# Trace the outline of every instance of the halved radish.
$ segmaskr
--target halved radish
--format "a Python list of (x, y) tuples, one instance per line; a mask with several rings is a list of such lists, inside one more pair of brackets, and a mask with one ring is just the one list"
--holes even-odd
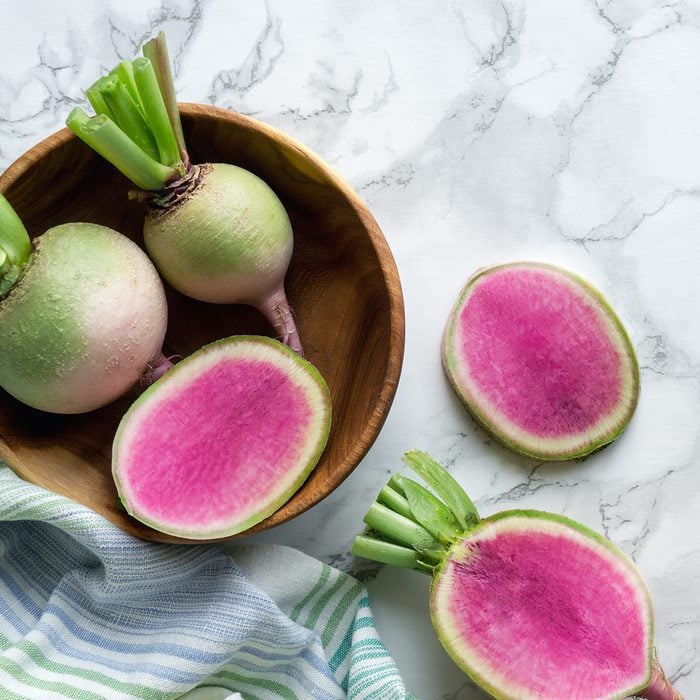
[(327, 442), (331, 412), (329, 391), (319, 372), (308, 362), (276, 340), (255, 336), (237, 336), (211, 343), (173, 367), (139, 397), (121, 421), (113, 446), (113, 474), (122, 503), (133, 517), (162, 532), (196, 540), (227, 537), (247, 529), (274, 512), (292, 496), (316, 464)]
[(403, 460), (431, 486), (437, 495), (409, 478), (395, 474), (364, 517), (369, 530), (354, 539), (354, 555), (431, 574), (430, 606), (433, 625), (446, 651), (474, 682), (493, 697), (503, 700), (617, 700), (633, 695), (651, 700), (681, 700), (681, 696), (668, 682), (654, 656), (652, 607), (647, 586), (631, 559), (607, 539), (579, 523), (560, 515), (532, 510), (506, 511), (481, 519), (471, 501), (452, 476), (424, 452), (408, 452)]
[(629, 423), (637, 403), (639, 391), (639, 372), (634, 351), (623, 326), (600, 292), (579, 277), (563, 269), (543, 263), (521, 262), (488, 267), (475, 273), (462, 290), (449, 317), (443, 339), (442, 362), (449, 381), (469, 411), (488, 433), (514, 451), (542, 460), (565, 460), (584, 456), (614, 440)]

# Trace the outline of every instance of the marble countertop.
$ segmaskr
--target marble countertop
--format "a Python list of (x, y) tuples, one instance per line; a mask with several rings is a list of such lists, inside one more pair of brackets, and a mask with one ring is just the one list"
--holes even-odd
[[(362, 464), (328, 499), (302, 516), (255, 539), (291, 545), (347, 571), (360, 570), (348, 552), (363, 513), (407, 449), (426, 449), (452, 469), (484, 515), (515, 506), (557, 510), (606, 534), (634, 558), (648, 581), (655, 602), (657, 646), (667, 673), (688, 699), (700, 696), (700, 58), (700, 2), (677, 0), (456, 0), (452, 2), (285, 0), (130, 0), (86, 3), (78, 0), (0, 0), (3, 36), (0, 52), (0, 168), (4, 168), (38, 140), (56, 130), (99, 72), (130, 56), (159, 29), (165, 29), (175, 61), (179, 99), (231, 108), (265, 121), (303, 141), (334, 166), (369, 204), (395, 255), (404, 288), (406, 311), (406, 353), (401, 381), (385, 427)], [(517, 258), (557, 262), (588, 278), (604, 292), (627, 326), (641, 364), (642, 392), (638, 411), (626, 433), (609, 448), (579, 463), (539, 464), (495, 446), (462, 410), (441, 372), (439, 338), (451, 304), (467, 277), (479, 266)], [(369, 583), (379, 627), (411, 690), (423, 700), (483, 698), (453, 664), (432, 636), (427, 608), (428, 576), (383, 568)]]

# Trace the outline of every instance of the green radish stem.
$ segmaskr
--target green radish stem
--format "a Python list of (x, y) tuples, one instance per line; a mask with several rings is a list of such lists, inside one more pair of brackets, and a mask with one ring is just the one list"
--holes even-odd
[(411, 517), (411, 510), (408, 500), (398, 491), (393, 488), (390, 481), (380, 492), (377, 498), (377, 501), (385, 505), (397, 513), (406, 517)]
[(115, 75), (123, 85), (138, 108), (143, 112), (143, 108), (137, 86), (135, 80), (132, 63), (127, 60), (120, 62), (111, 72), (110, 75)]
[(180, 157), (187, 171), (191, 164), (184, 137), (178, 106), (165, 34), (161, 31), (158, 35), (143, 46), (143, 54), (152, 64), (157, 81), (167, 112), (175, 140), (178, 146)]
[(110, 108), (120, 129), (138, 146), (156, 161), (159, 157), (158, 148), (154, 137), (139, 107), (117, 75), (113, 73), (100, 86), (99, 90), (104, 100)]
[(435, 567), (431, 564), (423, 561), (415, 550), (401, 545), (379, 539), (375, 536), (359, 535), (354, 540), (352, 552), (356, 556), (399, 567), (417, 570), (430, 574)]
[(454, 515), (447, 506), (423, 486), (406, 477), (399, 477), (411, 513), (414, 519), (433, 535), (442, 545), (450, 545), (461, 535), (463, 531)]
[(102, 76), (91, 86), (84, 92), (94, 110), (97, 115), (101, 114), (108, 117), (116, 123), (118, 121), (102, 95), (101, 88), (103, 84), (107, 82), (109, 76)]
[[(395, 474), (381, 491), (377, 499), (370, 507), (364, 519), (370, 530), (358, 536), (353, 544), (352, 551), (354, 555), (407, 568), (416, 568), (415, 563), (406, 553), (384, 546), (390, 544), (419, 553), (433, 566), (442, 561), (450, 546), (479, 521), (478, 512), (466, 493), (447, 471), (425, 453), (415, 451), (404, 454), (404, 461), (421, 476), (427, 475), (430, 484), (443, 499), (442, 501), (424, 487), (409, 478)], [(387, 561), (388, 556), (396, 560)]]
[(404, 516), (379, 503), (375, 502), (371, 506), (364, 518), (364, 522), (371, 528), (384, 535), (397, 543), (412, 546), (418, 551), (424, 553), (433, 553), (440, 558), (444, 553), (444, 549), (428, 530), (415, 520)]
[(431, 486), (437, 494), (447, 505), (460, 525), (465, 530), (479, 522), (479, 515), (473, 503), (464, 490), (452, 476), (425, 452), (417, 451), (409, 451), (403, 457), (403, 461)]
[(67, 119), (67, 126), (80, 138), (99, 154), (114, 165), (135, 184), (144, 190), (158, 190), (179, 177), (175, 168), (165, 166), (147, 154), (122, 130), (107, 115), (99, 115), (90, 118), (79, 108), (74, 108)]
[(159, 159), (162, 164), (177, 168), (184, 176), (185, 169), (180, 150), (170, 119), (166, 105), (163, 99), (152, 63), (148, 58), (140, 57), (133, 62), (133, 75), (138, 92), (141, 97), (143, 110), (147, 121), (152, 131), (159, 150)]
[(0, 298), (7, 294), (18, 279), (31, 258), (32, 248), (29, 236), (22, 222), (12, 207), (4, 196), (0, 194)]

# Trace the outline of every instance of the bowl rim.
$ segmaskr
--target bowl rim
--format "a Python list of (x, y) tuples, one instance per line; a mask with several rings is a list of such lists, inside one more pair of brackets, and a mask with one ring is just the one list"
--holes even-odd
[[(184, 102), (179, 104), (181, 114), (188, 117), (208, 117), (229, 122), (239, 127), (256, 131), (271, 140), (296, 150), (331, 182), (341, 194), (362, 223), (377, 257), (388, 299), (389, 313), (389, 342), (386, 367), (373, 409), (343, 461), (336, 465), (324, 483), (325, 491), (294, 500), (294, 496), (274, 513), (256, 525), (234, 537), (242, 536), (269, 529), (295, 518), (330, 495), (358, 466), (376, 440), (387, 417), (395, 396), (402, 368), (405, 346), (405, 308), (398, 268), (388, 243), (367, 205), (337, 171), (310, 148), (285, 132), (265, 122), (226, 108), (205, 104)], [(58, 147), (78, 138), (67, 128), (62, 128), (37, 143), (18, 157), (0, 176), (0, 193), (4, 193), (42, 159)], [(31, 473), (26, 473), (21, 464), (13, 465), (7, 463), (24, 479), (33, 483)], [(166, 537), (158, 540), (197, 543), (202, 541)], [(1, 452), (12, 452), (0, 435), (0, 442), (5, 449)]]

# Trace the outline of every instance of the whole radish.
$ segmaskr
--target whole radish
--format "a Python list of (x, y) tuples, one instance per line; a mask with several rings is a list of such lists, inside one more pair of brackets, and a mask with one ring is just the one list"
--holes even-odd
[[(220, 163), (191, 166), (196, 173), (196, 187), (191, 194), (184, 194), (176, 203), (160, 207), (153, 199), (144, 223), (144, 241), (148, 252), (164, 278), (182, 293), (199, 300), (216, 303), (243, 303), (257, 307), (267, 317), (286, 343), (300, 353), (301, 348), (284, 291), (284, 278), (292, 255), (293, 241), (291, 225), (283, 206), (265, 183), (251, 172), (233, 165)], [(236, 225), (235, 235), (221, 235), (231, 230), (232, 222)]]
[(143, 47), (144, 57), (123, 62), (108, 75), (99, 79), (86, 93), (96, 113), (91, 119), (80, 108), (73, 109), (66, 124), (80, 138), (114, 165), (144, 192), (135, 195), (149, 204), (144, 226), (144, 239), (147, 251), (164, 278), (177, 290), (198, 300), (215, 303), (242, 303), (254, 306), (264, 314), (284, 343), (302, 355), (302, 347), (284, 289), (284, 279), (292, 255), (293, 235), (289, 218), (280, 200), (265, 182), (249, 171), (230, 164), (218, 163), (192, 164), (185, 145), (165, 41), (162, 33)]
[(0, 194), (0, 358), (0, 386), (23, 403), (48, 412), (69, 414), (86, 412), (110, 403), (139, 382), (150, 383), (171, 365), (161, 353), (167, 322), (167, 308), (163, 287), (156, 270), (144, 252), (128, 238), (107, 227), (90, 223), (69, 223), (51, 228), (31, 243), (24, 226), (6, 199)]

